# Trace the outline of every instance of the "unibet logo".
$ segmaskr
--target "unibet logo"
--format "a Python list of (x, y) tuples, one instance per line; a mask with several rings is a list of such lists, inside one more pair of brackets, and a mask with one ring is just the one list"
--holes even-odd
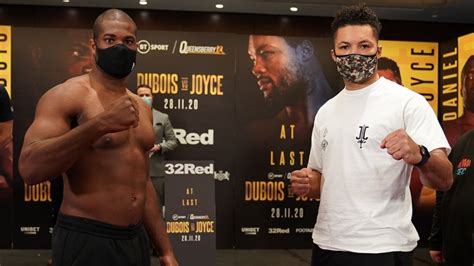
[(28, 234), (35, 235), (40, 231), (40, 227), (20, 227), (21, 232), (25, 233), (23, 234)]
[(185, 145), (196, 145), (200, 144), (205, 145), (214, 145), (214, 130), (212, 129), (208, 129), (208, 131), (204, 133), (200, 134), (191, 132), (187, 133), (186, 130), (182, 129), (174, 129), (174, 132), (180, 144)]

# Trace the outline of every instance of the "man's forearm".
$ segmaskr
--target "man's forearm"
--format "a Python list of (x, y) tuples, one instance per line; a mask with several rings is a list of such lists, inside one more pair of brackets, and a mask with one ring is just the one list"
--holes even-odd
[(426, 164), (419, 168), (421, 173), (420, 176), (421, 180), (424, 185), (439, 191), (444, 191), (448, 190), (451, 186), (453, 181), (452, 165), (443, 151), (438, 150), (432, 152), (430, 158)]
[(75, 128), (61, 136), (44, 140), (34, 141), (30, 143), (24, 143), (24, 145), (19, 160), (19, 167), (20, 173), (27, 184), (37, 184), (48, 180), (55, 176), (57, 176), (69, 169), (90, 147), (95, 141), (105, 134), (105, 132), (98, 121), (91, 120)]
[(161, 256), (174, 256), (173, 250), (166, 231), (166, 227), (162, 216), (159, 207), (159, 202), (156, 193), (150, 180), (147, 182), (146, 201), (145, 205), (144, 222), (145, 228), (149, 237), (157, 250)]
[(307, 195), (309, 197), (315, 199), (320, 199), (321, 187), (322, 176), (321, 173), (313, 169), (312, 170), (310, 177), (309, 175), (310, 181), (310, 189)]

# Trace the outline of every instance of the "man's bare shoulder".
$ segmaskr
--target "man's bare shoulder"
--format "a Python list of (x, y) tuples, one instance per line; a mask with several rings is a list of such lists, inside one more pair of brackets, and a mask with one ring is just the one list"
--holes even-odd
[(63, 83), (57, 85), (52, 88), (45, 93), (42, 98), (52, 98), (55, 100), (79, 101), (90, 91), (90, 84), (89, 79), (86, 74), (81, 76), (75, 77), (67, 80)]
[(82, 103), (84, 99), (89, 94), (91, 89), (89, 79), (87, 75), (82, 75), (84, 76), (75, 77), (55, 86), (46, 92), (41, 98), (38, 103), (37, 107), (37, 111), (41, 111), (56, 112), (54, 111), (63, 112), (69, 114), (77, 113), (81, 108)]

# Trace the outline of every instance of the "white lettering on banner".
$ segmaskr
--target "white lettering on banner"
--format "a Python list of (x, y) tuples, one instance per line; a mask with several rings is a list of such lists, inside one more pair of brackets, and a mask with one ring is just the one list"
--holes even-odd
[(269, 228), (268, 230), (268, 234), (289, 234), (290, 232), (290, 228)]
[(295, 231), (297, 233), (311, 233), (313, 232), (313, 228), (296, 228)]
[(40, 228), (41, 227), (20, 227), (20, 231), (25, 234), (28, 234), (35, 235), (39, 232)]
[(257, 235), (257, 232), (258, 234), (260, 228), (258, 227), (242, 227), (241, 230), (241, 232), (247, 235)]
[(152, 44), (146, 40), (141, 40), (137, 42), (137, 51), (141, 54), (146, 54), (151, 51), (167, 51), (169, 47), (169, 45), (167, 44)]
[(189, 163), (166, 163), (165, 166), (166, 168), (165, 173), (169, 175), (178, 174), (213, 174), (214, 172), (214, 164), (212, 163), (206, 166), (196, 166), (195, 164)]
[(200, 144), (205, 145), (214, 145), (214, 130), (212, 129), (208, 129), (208, 131), (204, 133), (200, 134), (191, 132), (187, 133), (185, 129), (174, 128), (174, 132), (176, 136), (181, 145), (196, 145)]
[(223, 181), (225, 180), (230, 181), (230, 173), (227, 171), (224, 172), (223, 170), (219, 170), (214, 173), (214, 179), (219, 181)]
[(189, 217), (190, 220), (208, 220), (210, 219), (208, 215), (198, 215), (190, 214)]
[(172, 216), (172, 220), (175, 221), (179, 220), (186, 219), (186, 216), (184, 215), (173, 214)]
[(224, 49), (224, 45), (208, 46), (200, 46), (188, 45), (187, 41), (184, 40), (180, 42), (179, 49), (179, 53), (182, 54), (196, 54), (215, 55), (225, 55)]

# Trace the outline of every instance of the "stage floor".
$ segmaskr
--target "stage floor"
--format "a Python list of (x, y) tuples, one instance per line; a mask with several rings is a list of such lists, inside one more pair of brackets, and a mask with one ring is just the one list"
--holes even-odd
[[(263, 266), (267, 265), (272, 266), (306, 266), (310, 265), (311, 250), (292, 249), (288, 250), (246, 250), (222, 249), (217, 251), (216, 260), (216, 266), (230, 266), (234, 265), (257, 266)], [(50, 255), (50, 250), (0, 250), (0, 266), (38, 266), (47, 265), (47, 261)], [(415, 253), (413, 266), (437, 265), (430, 261), (427, 249), (420, 248), (415, 250)], [(152, 266), (159, 266), (157, 258), (152, 258)]]

